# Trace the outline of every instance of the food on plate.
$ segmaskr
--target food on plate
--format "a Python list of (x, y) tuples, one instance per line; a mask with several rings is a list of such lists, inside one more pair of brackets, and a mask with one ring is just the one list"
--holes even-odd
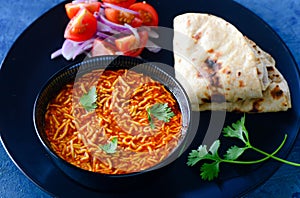
[(122, 174), (142, 171), (157, 164), (166, 158), (177, 146), (182, 136), (181, 132), (182, 128), (182, 115), (177, 102), (172, 93), (159, 82), (144, 74), (125, 69), (111, 70), (97, 69), (78, 77), (75, 81), (64, 86), (56, 96), (52, 99), (48, 105), (45, 117), (45, 131), (52, 148), (61, 158), (74, 165), (86, 170), (107, 174)]
[(200, 110), (222, 110), (242, 112), (266, 112), (285, 111), (291, 108), (291, 104), (290, 93), (288, 85), (282, 74), (275, 68), (275, 60), (252, 41), (241, 33), (238, 29), (228, 22), (223, 19), (213, 15), (201, 13), (187, 13), (174, 17), (174, 30), (175, 32), (173, 41), (176, 77), (181, 81), (188, 91), (190, 96), (193, 94), (197, 96), (197, 101), (191, 101), (198, 106)]
[(157, 26), (159, 21), (158, 15), (156, 11), (150, 4), (143, 2), (139, 2), (134, 4), (133, 4), (128, 8), (130, 9), (139, 12), (139, 16), (143, 23), (141, 24), (148, 26)]
[(82, 7), (70, 21), (67, 26), (65, 30), (64, 37), (71, 40), (80, 42), (83, 41), (87, 40), (93, 37), (97, 30), (97, 21), (93, 14), (87, 9)]
[[(66, 14), (70, 20), (66, 27), (64, 34), (65, 41), (61, 48), (51, 54), (52, 59), (61, 55), (68, 60), (74, 59), (81, 54), (86, 54), (87, 56), (104, 55), (105, 51), (108, 51), (115, 55), (139, 56), (145, 48), (146, 48), (152, 52), (158, 52), (161, 48), (148, 39), (151, 37), (157, 38), (158, 34), (151, 29), (151, 26), (158, 26), (158, 15), (155, 9), (149, 4), (145, 2), (137, 2), (134, 0), (123, 0), (119, 1), (113, 0), (104, 0), (103, 2), (99, 2), (96, 0), (85, 1), (77, 0), (65, 5)], [(109, 49), (105, 49), (106, 45), (101, 46), (103, 50), (99, 53), (94, 53), (95, 51), (99, 52), (99, 40), (114, 46), (115, 50), (113, 50), (110, 46)], [(122, 46), (132, 46), (129, 48), (119, 47), (121, 42)]]
[(99, 11), (100, 9), (101, 3), (99, 2), (80, 2), (76, 3), (72, 2), (71, 3), (67, 3), (65, 6), (66, 13), (70, 20), (71, 19), (80, 11), (82, 7), (83, 8), (87, 9), (90, 13), (94, 13)]

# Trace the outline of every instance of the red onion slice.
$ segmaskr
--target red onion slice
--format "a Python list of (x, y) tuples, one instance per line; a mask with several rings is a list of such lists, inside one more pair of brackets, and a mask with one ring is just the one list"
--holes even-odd
[(134, 11), (126, 8), (122, 7), (112, 4), (104, 2), (103, 5), (103, 7), (108, 8), (113, 8), (113, 9), (129, 13), (135, 15), (139, 15), (139, 12)]
[(63, 44), (62, 49), (62, 53), (63, 57), (67, 60), (71, 60), (72, 59), (75, 52), (79, 44), (79, 42), (72, 41), (68, 39), (66, 39)]
[(129, 29), (123, 25), (117, 24), (112, 22), (108, 20), (102, 15), (99, 16), (99, 21), (107, 25), (113, 29), (118, 31), (122, 31), (127, 30)]
[(73, 60), (79, 55), (85, 52), (86, 51), (91, 49), (93, 45), (93, 43), (95, 39), (96, 38), (92, 38), (92, 39), (87, 40), (78, 44), (79, 45), (74, 45), (74, 52), (72, 58)]
[(97, 31), (100, 32), (105, 32), (113, 34), (117, 34), (120, 32), (113, 29), (108, 25), (103, 23), (103, 22), (98, 21), (97, 24)]
[(59, 49), (57, 50), (51, 54), (51, 59), (53, 59), (61, 55), (62, 55), (62, 49)]

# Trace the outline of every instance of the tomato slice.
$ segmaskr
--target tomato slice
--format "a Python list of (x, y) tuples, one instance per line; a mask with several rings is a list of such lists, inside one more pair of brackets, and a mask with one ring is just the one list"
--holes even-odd
[(122, 25), (126, 23), (132, 26), (133, 27), (140, 27), (142, 24), (142, 20), (136, 17), (132, 14), (127, 12), (120, 11), (112, 8), (106, 8), (105, 11), (105, 17), (110, 21), (118, 24), (122, 24)]
[(138, 27), (142, 26), (143, 22), (140, 18), (136, 17), (130, 22), (132, 23), (129, 23), (129, 25), (135, 28)]
[(93, 45), (91, 52), (92, 56), (110, 55), (114, 55), (116, 53), (117, 49), (111, 44), (103, 40), (97, 39), (95, 39)]
[(88, 3), (67, 3), (65, 6), (66, 12), (68, 17), (71, 19), (75, 16), (82, 7), (86, 8), (89, 11), (93, 14), (94, 12), (98, 12), (100, 8), (101, 4), (100, 2), (92, 2)]
[(109, 3), (120, 6), (121, 7), (127, 8), (131, 5), (137, 1), (135, 0), (101, 0), (104, 2)]
[(139, 17), (142, 19), (143, 23), (143, 25), (150, 26), (157, 26), (159, 21), (157, 12), (156, 11), (151, 5), (145, 2), (138, 2), (133, 4), (128, 8), (134, 11), (136, 11), (140, 13)]
[(94, 36), (97, 30), (97, 20), (94, 16), (94, 15), (90, 13), (87, 9), (83, 8), (81, 8), (77, 14), (71, 19), (67, 26), (65, 30), (64, 37), (71, 40), (76, 41), (84, 41), (89, 39)]
[(117, 49), (122, 52), (127, 56), (131, 56), (135, 57), (139, 55), (140, 55), (147, 43), (148, 39), (148, 32), (146, 31), (142, 31), (138, 33), (140, 37), (140, 41), (138, 44), (136, 37), (133, 35), (126, 36), (115, 40), (115, 44)]

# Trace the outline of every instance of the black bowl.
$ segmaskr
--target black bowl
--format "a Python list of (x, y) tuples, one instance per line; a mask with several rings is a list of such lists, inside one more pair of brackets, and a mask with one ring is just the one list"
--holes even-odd
[[(50, 155), (55, 163), (64, 173), (77, 182), (87, 187), (98, 190), (123, 190), (129, 188), (130, 186), (145, 185), (145, 181), (151, 181), (151, 179), (159, 177), (167, 170), (167, 165), (174, 161), (185, 151), (192, 141), (195, 136), (196, 132), (193, 121), (191, 121), (196, 119), (191, 119), (192, 112), (189, 100), (185, 91), (175, 78), (172, 69), (165, 65), (158, 63), (148, 63), (141, 59), (123, 56), (102, 56), (88, 59), (74, 65), (69, 66), (59, 71), (50, 78), (41, 90), (36, 99), (33, 112), (33, 120), (36, 132), (42, 144)], [(96, 69), (107, 69), (111, 70), (122, 69), (131, 69), (135, 71), (149, 76), (155, 80), (160, 82), (172, 92), (178, 103), (182, 116), (182, 121), (183, 125), (182, 130), (182, 139), (174, 151), (164, 160), (155, 166), (143, 171), (134, 173), (115, 175), (101, 174), (85, 170), (75, 166), (65, 161), (56, 154), (51, 147), (44, 130), (44, 117), (48, 103), (61, 89), (66, 84), (75, 80), (76, 76), (89, 72)]]

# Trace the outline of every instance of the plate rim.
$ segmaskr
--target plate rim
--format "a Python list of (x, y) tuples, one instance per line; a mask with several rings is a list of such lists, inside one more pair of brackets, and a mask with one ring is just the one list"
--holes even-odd
[[(35, 24), (43, 18), (47, 17), (48, 14), (52, 12), (59, 7), (65, 4), (68, 1), (64, 1), (60, 3), (49, 9), (37, 18), (22, 31), (14, 41), (9, 50), (4, 54), (4, 58), (0, 64), (0, 76), (2, 72), (3, 74), (3, 64), (4, 66), (13, 48), (17, 48), (16, 47), (20, 39), (22, 39), (22, 36), (35, 26)], [(283, 46), (288, 53), (290, 57), (296, 68), (298, 77), (300, 76), (300, 69), (293, 54), (287, 45), (274, 29), (260, 17), (253, 12), (253, 11), (239, 3), (240, 2), (233, 1), (230, 3), (237, 5), (241, 7), (251, 14), (254, 17), (263, 22), (263, 24), (267, 27), (270, 32), (272, 32), (279, 41)], [(42, 185), (33, 179), (32, 180), (32, 175), (26, 172), (14, 158), (9, 150), (9, 148), (2, 137), (2, 133), (6, 133), (2, 131), (0, 131), (0, 141), (4, 149), (8, 155), (9, 157), (17, 167), (26, 177), (43, 191), (49, 194), (49, 195), (53, 195), (50, 191), (46, 190)], [(297, 138), (299, 138), (300, 128), (300, 124), (298, 124), (298, 127), (297, 134), (290, 147), (284, 156), (285, 157), (287, 157), (290, 153), (292, 149), (293, 149)], [(258, 183), (254, 186), (252, 186), (252, 189), (248, 188), (247, 192), (249, 192), (261, 185), (271, 177), (281, 166), (281, 164), (274, 169), (272, 174), (267, 178), (259, 184)]]

